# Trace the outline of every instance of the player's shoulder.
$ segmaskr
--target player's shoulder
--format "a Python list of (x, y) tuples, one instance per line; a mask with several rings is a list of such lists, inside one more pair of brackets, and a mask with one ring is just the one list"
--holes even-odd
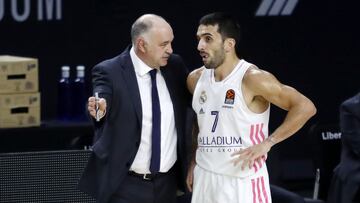
[(188, 79), (197, 80), (199, 79), (201, 75), (205, 68), (203, 65), (202, 67), (195, 69), (189, 73), (191, 74), (188, 75)]
[(245, 74), (243, 79), (245, 83), (261, 83), (262, 81), (266, 81), (267, 79), (274, 78), (274, 76), (269, 72), (262, 69), (261, 69), (255, 65), (252, 64), (248, 69)]
[(190, 92), (193, 93), (194, 90), (196, 86), (197, 82), (199, 79), (201, 75), (205, 69), (205, 68), (203, 65), (202, 67), (195, 69), (192, 71), (190, 73), (187, 78), (187, 85)]
[(248, 69), (244, 76), (242, 83), (243, 86), (254, 95), (260, 95), (262, 96), (266, 94), (272, 94), (281, 90), (282, 85), (281, 84), (276, 78), (276, 77), (269, 72), (265, 70), (261, 69), (254, 65)]

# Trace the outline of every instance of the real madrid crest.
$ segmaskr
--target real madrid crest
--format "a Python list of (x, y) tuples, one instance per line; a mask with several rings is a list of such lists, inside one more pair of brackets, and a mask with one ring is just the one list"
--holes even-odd
[(207, 98), (206, 92), (204, 91), (202, 91), (199, 98), (199, 102), (200, 104), (204, 104), (206, 102)]

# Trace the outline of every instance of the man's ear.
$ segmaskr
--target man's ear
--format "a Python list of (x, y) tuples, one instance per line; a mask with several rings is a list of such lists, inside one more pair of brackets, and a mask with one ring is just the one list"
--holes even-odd
[(235, 39), (231, 38), (227, 38), (225, 41), (224, 46), (225, 51), (228, 52), (234, 49), (235, 47), (236, 42)]
[(146, 41), (143, 39), (145, 38), (139, 37), (136, 41), (137, 46), (138, 50), (139, 50), (144, 53), (146, 52)]

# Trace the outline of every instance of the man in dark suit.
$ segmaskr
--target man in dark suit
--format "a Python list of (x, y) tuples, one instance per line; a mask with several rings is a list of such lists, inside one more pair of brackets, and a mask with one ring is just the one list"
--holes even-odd
[(342, 133), (341, 137), (342, 141), (342, 146), (341, 159), (339, 165), (335, 168), (333, 177), (329, 192), (328, 199), (328, 203), (347, 203), (360, 202), (359, 196), (360, 182), (360, 92), (358, 94), (343, 102), (340, 107), (340, 128)]
[[(137, 19), (132, 26), (131, 32), (132, 46), (128, 48), (120, 55), (100, 63), (93, 68), (93, 90), (99, 94), (99, 99), (90, 96), (88, 103), (88, 109), (95, 123), (95, 136), (92, 148), (92, 154), (80, 180), (79, 185), (80, 189), (96, 198), (97, 202), (126, 203), (169, 203), (176, 202), (176, 194), (178, 186), (184, 189), (187, 164), (185, 148), (187, 145), (185, 137), (185, 126), (186, 114), (190, 98), (186, 88), (187, 71), (180, 57), (172, 53), (173, 32), (171, 27), (162, 17), (151, 14), (146, 14)], [(95, 121), (98, 115), (98, 122)]]

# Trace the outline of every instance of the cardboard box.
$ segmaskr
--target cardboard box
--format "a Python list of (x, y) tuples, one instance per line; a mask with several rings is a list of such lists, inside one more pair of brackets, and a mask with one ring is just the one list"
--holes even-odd
[(0, 94), (7, 93), (17, 93), (34, 92), (38, 92), (38, 60), (34, 58), (19, 57), (13, 56), (2, 55), (0, 58)]
[(39, 92), (35, 93), (13, 94), (0, 94), (0, 128), (24, 127), (35, 126), (40, 126), (40, 93)]

